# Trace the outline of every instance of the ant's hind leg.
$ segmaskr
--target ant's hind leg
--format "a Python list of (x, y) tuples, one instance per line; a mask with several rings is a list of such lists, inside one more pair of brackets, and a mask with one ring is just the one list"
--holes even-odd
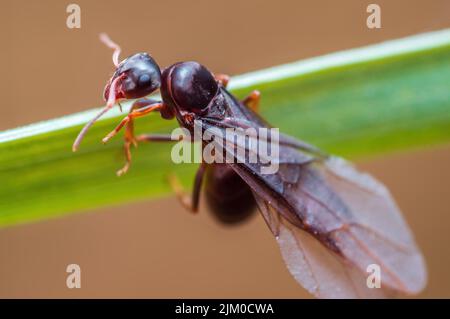
[[(242, 102), (242, 103), (255, 112), (259, 112), (260, 97), (261, 95), (259, 91), (257, 90), (253, 90)], [(223, 74), (217, 74), (214, 76), (216, 80), (220, 83), (226, 88), (230, 79), (229, 75)]]
[(192, 195), (187, 194), (184, 189), (182, 185), (176, 175), (174, 174), (169, 175), (168, 180), (171, 187), (175, 193), (182, 205), (188, 210), (193, 213), (196, 213), (198, 210), (199, 201), (201, 188), (204, 175), (206, 168), (206, 164), (202, 163), (197, 171), (195, 176), (193, 188)]
[(217, 82), (218, 81), (221, 85), (226, 88), (231, 77), (225, 74), (215, 74), (214, 76)]
[(260, 92), (257, 90), (253, 90), (242, 102), (242, 103), (252, 110), (257, 113), (259, 112), (260, 96), (261, 96)]

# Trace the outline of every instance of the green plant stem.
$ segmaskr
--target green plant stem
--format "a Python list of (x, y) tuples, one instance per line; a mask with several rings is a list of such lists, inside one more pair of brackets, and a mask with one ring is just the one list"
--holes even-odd
[[(230, 83), (230, 90), (241, 99), (254, 88), (262, 92), (261, 114), (283, 132), (317, 145), (329, 152), (352, 158), (380, 155), (389, 152), (440, 144), (450, 141), (450, 30), (449, 29), (332, 54), (234, 77)], [(116, 109), (95, 124), (89, 132), (76, 154), (71, 152), (72, 142), (84, 123), (88, 121), (97, 110), (92, 110), (0, 133), (0, 226), (28, 222), (78, 211), (139, 200), (157, 198), (171, 193), (165, 179), (169, 172), (175, 171), (187, 185), (197, 165), (193, 164), (174, 165), (170, 158), (171, 145), (156, 144), (142, 145), (133, 151), (133, 165), (128, 174), (119, 178), (114, 174), (123, 164), (122, 139), (117, 137), (105, 146), (100, 140), (124, 116)], [(178, 125), (174, 121), (164, 121), (155, 114), (136, 121), (137, 132), (169, 132)]]

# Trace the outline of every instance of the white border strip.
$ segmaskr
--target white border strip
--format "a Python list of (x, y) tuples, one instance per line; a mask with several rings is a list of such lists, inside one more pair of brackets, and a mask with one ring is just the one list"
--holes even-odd
[[(232, 78), (229, 84), (229, 89), (237, 89), (269, 82), (291, 77), (313, 73), (328, 68), (346, 66), (378, 59), (385, 57), (391, 57), (401, 55), (407, 53), (412, 53), (442, 46), (450, 44), (450, 28), (438, 31), (430, 32), (359, 48), (347, 50), (308, 59), (265, 69), (236, 76)], [(97, 108), (86, 111), (77, 113), (8, 130), (0, 133), (0, 143), (8, 142), (13, 140), (84, 124), (100, 111), (103, 108)], [(120, 115), (118, 108), (114, 108), (108, 113), (101, 118), (106, 119)], [(131, 102), (125, 102), (122, 104), (125, 111), (129, 110)]]
[(236, 76), (234, 76), (230, 82), (229, 89), (235, 89), (275, 81), (280, 79), (313, 73), (325, 69), (335, 67), (340, 67), (375, 60), (386, 57), (393, 57), (408, 53), (412, 53), (442, 46), (450, 44), (450, 28), (442, 30), (420, 34), (403, 38), (384, 42), (377, 44), (333, 53), (321, 56), (269, 68)]

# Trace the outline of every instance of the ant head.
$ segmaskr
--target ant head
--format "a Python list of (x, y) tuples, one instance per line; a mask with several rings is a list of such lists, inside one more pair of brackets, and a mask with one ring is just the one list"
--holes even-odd
[(159, 67), (155, 61), (146, 53), (138, 53), (131, 56), (119, 63), (119, 56), (121, 51), (120, 46), (111, 40), (107, 35), (103, 33), (99, 36), (101, 41), (114, 50), (112, 59), (116, 68), (115, 72), (107, 84), (104, 90), (104, 98), (107, 103), (105, 107), (85, 125), (77, 137), (73, 145), (73, 151), (76, 151), (86, 133), (93, 124), (103, 115), (110, 110), (119, 99), (123, 98), (128, 99), (141, 98), (151, 93), (160, 88), (161, 84), (161, 72)]
[(104, 89), (104, 98), (107, 102), (110, 95), (112, 83), (117, 82), (113, 89), (115, 90), (114, 95), (116, 99), (124, 98), (127, 99), (131, 99), (140, 98), (146, 96), (160, 88), (161, 82), (161, 75), (160, 68), (151, 56), (146, 53), (137, 53), (125, 59), (118, 65), (114, 74)]

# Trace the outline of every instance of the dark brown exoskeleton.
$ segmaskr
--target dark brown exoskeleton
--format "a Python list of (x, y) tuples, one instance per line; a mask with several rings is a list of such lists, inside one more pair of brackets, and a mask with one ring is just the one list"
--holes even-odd
[[(315, 147), (280, 133), (279, 142), (278, 171), (265, 175), (260, 170), (262, 163), (237, 160), (238, 150), (251, 151), (247, 143), (238, 143), (224, 135), (225, 140), (214, 139), (207, 142), (219, 144), (226, 154), (231, 154), (237, 161), (224, 163), (201, 163), (196, 174), (192, 196), (186, 195), (175, 177), (171, 177), (171, 184), (185, 207), (197, 212), (202, 182), (205, 178), (205, 190), (207, 201), (217, 217), (224, 222), (232, 223), (245, 219), (257, 206), (280, 246), (283, 258), (294, 278), (309, 291), (319, 297), (384, 297), (399, 293), (417, 294), (426, 284), (426, 268), (421, 254), (408, 227), (387, 188), (368, 174), (358, 172), (351, 164), (340, 158), (325, 154)], [(194, 134), (194, 126), (200, 123), (202, 130), (258, 129), (271, 127), (257, 114), (260, 92), (254, 91), (243, 102), (239, 101), (227, 91), (228, 76), (214, 75), (198, 62), (179, 62), (161, 71), (155, 61), (147, 53), (137, 53), (118, 63), (119, 47), (108, 39), (104, 38), (109, 46), (116, 49), (113, 58), (116, 65), (116, 71), (105, 88), (106, 108), (83, 129), (74, 144), (74, 151), (89, 127), (119, 99), (141, 98), (134, 103), (129, 113), (114, 130), (102, 140), (106, 142), (125, 126), (126, 165), (118, 172), (119, 176), (128, 170), (131, 161), (130, 146), (139, 142), (160, 141), (172, 141), (170, 135), (133, 135), (133, 119), (158, 110), (164, 119), (176, 118), (181, 127)], [(161, 93), (162, 102), (143, 98), (158, 89)], [(260, 141), (261, 137), (257, 134), (250, 137)]]

